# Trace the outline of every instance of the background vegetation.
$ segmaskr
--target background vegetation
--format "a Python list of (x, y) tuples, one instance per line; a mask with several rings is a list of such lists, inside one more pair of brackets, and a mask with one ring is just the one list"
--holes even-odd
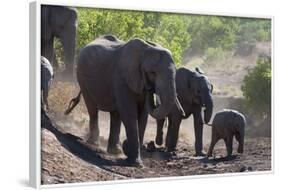
[(258, 115), (266, 118), (271, 116), (271, 59), (269, 58), (261, 58), (257, 60), (257, 64), (254, 69), (249, 72), (245, 77), (241, 88), (243, 92), (243, 94), (245, 98), (245, 105), (249, 107), (251, 112), (254, 113), (258, 114)]
[[(241, 54), (246, 54), (250, 52), (255, 42), (260, 41), (268, 41), (271, 37), (271, 22), (267, 19), (252, 19), (232, 17), (207, 16), (152, 12), (130, 11), (84, 8), (78, 8), (78, 20), (77, 43), (76, 53), (78, 53), (81, 48), (101, 35), (112, 34), (125, 41), (134, 38), (140, 38), (158, 43), (167, 48), (172, 52), (174, 60), (177, 66), (182, 65), (183, 57), (185, 53), (206, 55), (206, 60), (214, 60), (224, 58), (224, 50), (238, 50), (237, 52)], [(61, 44), (56, 39), (57, 56), (60, 63), (61, 61)]]

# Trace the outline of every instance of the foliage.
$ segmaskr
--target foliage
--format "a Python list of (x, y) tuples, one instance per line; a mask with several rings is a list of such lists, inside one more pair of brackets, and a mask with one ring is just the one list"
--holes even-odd
[(189, 47), (190, 36), (187, 32), (186, 29), (189, 23), (185, 20), (183, 15), (173, 14), (154, 13), (150, 12), (130, 11), (96, 9), (78, 8), (78, 25), (77, 50), (78, 50), (94, 39), (102, 35), (109, 34), (115, 35), (120, 39), (126, 41), (133, 38), (140, 38), (158, 43), (171, 51), (174, 59), (175, 63), (180, 64), (181, 62), (183, 51)]
[(271, 22), (268, 21), (270, 20), (262, 19), (258, 19), (260, 20), (254, 19), (250, 19), (247, 18), (243, 19), (239, 19), (241, 20), (241, 24), (240, 31), (237, 35), (237, 43), (236, 41), (237, 47), (237, 53), (241, 55), (249, 55), (252, 51), (257, 41), (267, 41), (271, 40)]
[(215, 61), (220, 59), (224, 59), (225, 58), (225, 54), (224, 50), (220, 47), (215, 48), (211, 47), (207, 49), (206, 52), (204, 60), (206, 62), (210, 62)]
[(203, 53), (209, 48), (232, 49), (235, 45), (237, 31), (238, 33), (240, 29), (240, 20), (236, 18), (232, 18), (213, 16), (195, 16), (195, 15), (191, 17), (192, 22), (188, 30), (192, 37), (191, 47), (194, 52), (199, 53)]
[(248, 73), (245, 77), (241, 89), (244, 95), (246, 105), (254, 112), (264, 116), (268, 116), (270, 114), (271, 110), (271, 59), (269, 58), (261, 58), (257, 60), (257, 64), (255, 68)]
[[(264, 19), (252, 19), (228, 17), (216, 16), (192, 15), (167, 13), (122, 10), (104, 9), (82, 8), (77, 8), (78, 16), (78, 23), (76, 45), (76, 56), (82, 47), (91, 42), (96, 38), (103, 35), (110, 34), (117, 36), (120, 40), (127, 41), (133, 38), (139, 38), (157, 43), (170, 50), (177, 67), (182, 64), (184, 53), (187, 52), (195, 54), (206, 54), (205, 60), (214, 60), (223, 58), (225, 50), (234, 50), (234, 48), (240, 51), (240, 53), (247, 53), (251, 51), (257, 41), (266, 41), (271, 39), (270, 33), (271, 25), (270, 20)], [(57, 39), (55, 42), (57, 61), (61, 65), (62, 46)]]

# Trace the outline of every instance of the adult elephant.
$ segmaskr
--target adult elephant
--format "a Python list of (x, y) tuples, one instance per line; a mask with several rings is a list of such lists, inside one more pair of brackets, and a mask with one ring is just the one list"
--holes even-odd
[[(206, 76), (205, 76), (196, 68), (197, 72), (193, 72), (185, 68), (179, 68), (176, 73), (176, 83), (177, 95), (185, 113), (185, 117), (173, 106), (172, 111), (168, 114), (168, 129), (166, 139), (166, 146), (168, 151), (174, 151), (176, 147), (178, 139), (179, 128), (182, 120), (188, 118), (192, 113), (194, 121), (195, 141), (195, 156), (201, 156), (205, 155), (202, 151), (202, 143), (203, 123), (202, 114), (201, 116), (202, 107), (205, 107), (204, 114), (204, 122), (207, 123), (210, 121), (212, 115), (213, 107), (213, 101), (211, 96), (212, 88), (213, 88)], [(157, 127), (156, 144), (162, 145), (163, 141), (163, 127), (165, 119), (157, 120)]]
[(65, 67), (65, 73), (71, 76), (73, 75), (73, 70), (75, 50), (76, 29), (77, 27), (77, 14), (76, 10), (68, 7), (46, 5), (42, 5), (41, 8), (41, 54), (47, 58), (53, 64), (57, 61), (55, 60), (54, 43), (54, 37), (59, 38), (63, 46), (63, 50)]
[[(140, 150), (140, 145), (142, 145), (144, 133), (147, 121), (148, 111), (155, 118), (160, 119), (165, 117), (170, 111), (176, 100), (176, 93), (175, 78), (176, 70), (170, 51), (160, 46), (150, 42), (146, 42), (140, 39), (132, 39), (126, 43), (113, 36), (109, 35), (98, 38), (84, 47), (81, 51), (78, 59), (77, 72), (77, 78), (81, 90), (77, 97), (73, 99), (66, 113), (67, 114), (78, 104), (81, 94), (83, 95), (90, 118), (90, 137), (88, 141), (98, 145), (99, 138), (98, 115), (99, 110), (110, 112), (110, 132), (107, 151), (112, 153), (119, 152), (119, 139), (121, 120), (125, 127), (127, 139), (123, 143), (123, 152), (126, 154), (128, 162), (134, 165), (141, 165)], [(153, 100), (153, 94), (156, 94), (161, 99), (161, 105), (156, 107)], [(174, 109), (181, 109), (179, 105)]]

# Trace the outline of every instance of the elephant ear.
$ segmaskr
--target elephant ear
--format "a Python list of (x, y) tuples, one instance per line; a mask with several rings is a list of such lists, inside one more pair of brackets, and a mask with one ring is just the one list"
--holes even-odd
[(195, 89), (195, 86), (193, 85), (197, 85), (198, 79), (196, 76), (191, 76), (188, 80), (188, 84), (187, 84), (190, 91), (193, 97), (194, 96), (196, 95)]
[(131, 90), (132, 90), (136, 93), (142, 93), (144, 88), (144, 83), (143, 74), (141, 70), (142, 58), (144, 53), (147, 48), (147, 44), (143, 41), (139, 39), (133, 39), (128, 42), (122, 47), (121, 54), (120, 56), (118, 65), (120, 73), (122, 77), (126, 82)]

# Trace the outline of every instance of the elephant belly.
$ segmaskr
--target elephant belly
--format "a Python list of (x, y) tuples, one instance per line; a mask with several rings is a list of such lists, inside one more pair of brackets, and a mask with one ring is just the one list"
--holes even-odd
[(85, 95), (84, 94), (88, 96), (90, 100), (87, 103), (85, 98), (85, 103), (88, 104), (86, 103), (94, 104), (95, 107), (100, 110), (110, 112), (110, 111), (114, 111), (116, 108), (114, 99), (113, 94), (112, 84), (110, 80), (109, 79), (105, 77), (100, 77), (98, 80), (97, 78), (100, 74), (93, 75), (96, 77), (93, 77), (87, 76), (79, 74), (77, 75), (79, 84), (83, 95)]

